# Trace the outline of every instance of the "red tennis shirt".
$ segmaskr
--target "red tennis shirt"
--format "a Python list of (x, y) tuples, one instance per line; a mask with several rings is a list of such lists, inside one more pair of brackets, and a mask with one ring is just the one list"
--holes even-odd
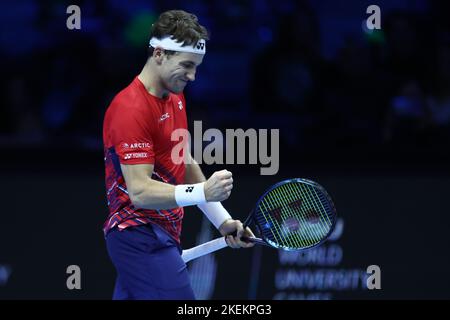
[(136, 77), (129, 86), (116, 95), (106, 111), (103, 127), (103, 134), (106, 190), (109, 210), (109, 214), (104, 224), (103, 229), (105, 236), (112, 228), (117, 227), (120, 231), (126, 228), (151, 223), (159, 225), (179, 242), (184, 212), (182, 207), (165, 210), (155, 210), (139, 209), (135, 207), (130, 200), (120, 164), (130, 165), (139, 164), (154, 164), (154, 170), (151, 178), (156, 180), (174, 185), (184, 183), (185, 167), (184, 163), (177, 164), (171, 159), (172, 148), (180, 142), (171, 140), (171, 133), (177, 129), (187, 129), (187, 123), (185, 107), (185, 100), (183, 94), (171, 94), (165, 99), (156, 97), (148, 93), (142, 82)]

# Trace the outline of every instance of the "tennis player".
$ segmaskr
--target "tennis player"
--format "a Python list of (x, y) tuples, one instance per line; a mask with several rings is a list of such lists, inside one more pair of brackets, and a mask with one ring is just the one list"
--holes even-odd
[[(216, 171), (207, 181), (199, 166), (188, 153), (182, 156), (190, 160), (178, 164), (171, 158), (172, 150), (179, 141), (171, 141), (171, 135), (174, 130), (187, 129), (186, 106), (183, 90), (189, 81), (194, 81), (197, 67), (202, 63), (206, 50), (207, 30), (200, 25), (195, 15), (179, 10), (163, 12), (151, 28), (149, 47), (149, 56), (141, 72), (126, 88), (116, 95), (105, 114), (103, 132), (105, 160), (106, 186), (109, 214), (104, 226), (104, 232), (109, 255), (117, 271), (117, 277), (113, 299), (163, 299), (182, 300), (195, 299), (186, 266), (181, 257), (180, 235), (185, 206), (198, 206), (222, 235), (226, 236), (227, 244), (233, 248), (247, 248), (254, 245), (240, 240), (241, 236), (253, 237), (253, 232), (248, 228), (244, 231), (242, 222), (233, 219), (221, 203), (230, 196), (233, 185), (232, 173), (226, 170)], [(236, 236), (229, 235), (236, 232)]]

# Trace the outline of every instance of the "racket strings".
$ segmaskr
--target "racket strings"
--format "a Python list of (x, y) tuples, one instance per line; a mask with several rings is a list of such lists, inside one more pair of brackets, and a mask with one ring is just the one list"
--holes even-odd
[[(300, 220), (301, 224), (299, 225), (306, 225), (306, 222), (302, 215), (299, 215), (298, 212), (303, 206), (297, 207), (295, 211), (290, 204), (295, 201), (297, 204), (298, 196), (295, 200), (292, 196), (293, 195), (292, 190), (288, 187), (289, 183), (284, 185), (280, 186), (280, 191), (282, 191), (277, 193), (283, 198), (284, 206), (289, 213), (288, 219), (293, 219)], [(315, 243), (311, 239), (313, 238), (313, 234), (310, 233), (308, 229), (302, 228), (299, 233), (298, 230), (286, 234), (290, 239), (291, 237), (297, 240), (297, 247), (306, 247), (311, 245)], [(285, 221), (287, 221), (285, 217)]]
[[(308, 199), (307, 203), (311, 212), (315, 214), (319, 215), (319, 220), (317, 225), (319, 225), (323, 231), (329, 229), (326, 221), (324, 221), (323, 217), (326, 216), (327, 218), (327, 214), (314, 188), (310, 187), (309, 190), (307, 187), (303, 186), (299, 186), (302, 191), (303, 191), (302, 195)], [(312, 194), (313, 191), (314, 193), (316, 197), (315, 198)]]
[[(308, 222), (308, 218), (309, 212), (314, 213), (314, 211), (310, 204), (310, 198), (309, 201), (303, 201), (303, 206), (299, 207), (294, 217), (298, 218), (302, 221), (304, 228), (299, 232), (305, 232), (308, 237), (309, 245), (315, 244), (320, 241), (320, 238), (314, 230), (312, 230), (314, 226)], [(290, 192), (288, 194), (290, 198), (299, 193), (299, 190), (295, 190), (294, 184), (287, 184), (286, 188), (288, 188)], [(302, 191), (299, 196), (303, 199), (305, 199), (305, 195)]]
[(329, 204), (329, 200), (322, 191), (314, 186), (296, 182), (291, 182), (279, 186), (268, 193), (264, 197), (259, 203), (258, 210), (255, 215), (263, 235), (269, 240), (275, 242), (277, 246), (288, 248), (304, 248), (316, 245), (329, 233), (333, 225), (332, 220), (334, 220), (332, 215), (333, 207)]
[[(274, 219), (277, 223), (276, 229), (281, 236), (280, 237), (282, 246), (291, 247), (300, 247), (304, 246), (303, 241), (300, 237), (289, 237), (287, 233), (279, 223), (279, 219)], [(282, 220), (285, 221), (289, 218), (283, 209), (286, 206), (280, 198), (280, 193), (278, 192), (279, 188), (276, 188), (268, 195), (267, 200), (271, 205), (273, 209), (271, 211), (278, 209), (280, 213)]]
[(333, 224), (330, 218), (330, 217), (329, 213), (332, 212), (332, 208), (330, 206), (329, 201), (326, 197), (321, 191), (318, 196), (316, 189), (317, 188), (313, 188), (313, 190), (316, 196), (317, 202), (320, 204), (323, 211), (323, 215), (324, 215), (326, 219), (327, 227), (329, 229), (331, 228)]
[[(279, 239), (276, 239), (279, 245), (290, 248), (305, 247), (310, 245), (307, 238), (297, 235), (293, 237), (288, 235), (287, 233), (279, 223), (277, 219), (274, 219), (276, 223), (272, 223), (275, 230), (279, 237)], [(283, 209), (286, 205), (286, 200), (281, 200), (279, 188), (273, 190), (265, 197), (263, 202), (264, 208), (269, 212), (268, 216), (272, 218), (272, 216), (270, 213), (277, 209), (281, 210), (282, 219), (285, 221), (293, 216), (291, 211), (290, 214), (291, 215), (283, 214)]]
[[(268, 237), (268, 239), (271, 239), (278, 244), (282, 246), (286, 246), (287, 245), (283, 242), (283, 238), (279, 233), (279, 229), (280, 229), (277, 221), (275, 219), (275, 223), (274, 224), (274, 219), (272, 219), (272, 215), (270, 213), (270, 209), (267, 208), (265, 198), (260, 204), (259, 209), (260, 211), (263, 215), (265, 222), (263, 225), (267, 228), (265, 229), (270, 231), (273, 237)], [(265, 208), (261, 208), (262, 205)], [(277, 226), (274, 225), (277, 224)]]
[[(317, 223), (309, 223), (307, 226), (314, 230), (312, 231), (316, 236), (318, 240), (315, 241), (320, 241), (321, 238), (327, 234), (331, 227), (331, 223), (329, 223), (328, 214), (323, 205), (314, 187), (310, 186), (295, 184), (296, 189), (301, 189), (299, 190), (304, 191), (300, 194), (308, 199), (306, 202), (310, 210), (314, 213), (319, 215), (319, 219)], [(312, 192), (314, 192), (315, 198), (312, 193)], [(319, 229), (319, 232), (316, 230)]]
[[(311, 225), (308, 220), (309, 212), (313, 212), (313, 208), (311, 207), (309, 202), (310, 200), (309, 198), (308, 201), (303, 201), (303, 206), (299, 207), (293, 214), (297, 219), (301, 220), (303, 228), (299, 230), (299, 233), (304, 233), (306, 238), (308, 239), (308, 245), (310, 246), (320, 242), (320, 238), (318, 234), (313, 230), (315, 226)], [(289, 192), (287, 193), (289, 201), (294, 197), (298, 197), (299, 192), (294, 187), (295, 184), (286, 184), (286, 188)], [(300, 192), (300, 197), (305, 200), (305, 195)]]

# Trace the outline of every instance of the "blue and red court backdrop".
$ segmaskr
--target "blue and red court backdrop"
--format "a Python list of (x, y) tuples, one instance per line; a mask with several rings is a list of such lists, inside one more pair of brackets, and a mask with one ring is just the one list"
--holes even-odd
[[(450, 186), (450, 25), (447, 13), (450, 9), (447, 1), (408, 1), (322, 0), (190, 1), (178, 0), (150, 1), (64, 1), (11, 0), (0, 3), (0, 195), (2, 205), (0, 215), (0, 299), (110, 299), (113, 290), (115, 271), (107, 256), (102, 230), (107, 211), (103, 178), (102, 123), (105, 110), (116, 93), (132, 81), (146, 61), (149, 27), (160, 13), (169, 9), (182, 9), (195, 13), (211, 34), (204, 61), (197, 71), (195, 82), (185, 88), (190, 133), (195, 131), (194, 121), (202, 121), (202, 132), (208, 129), (279, 129), (279, 171), (274, 175), (260, 176), (261, 158), (254, 165), (201, 165), (206, 175), (225, 168), (233, 171), (235, 184), (231, 198), (223, 203), (234, 217), (244, 219), (262, 192), (272, 184), (288, 178), (300, 177), (318, 181), (332, 195), (340, 218), (332, 238), (321, 247), (300, 253), (288, 253), (257, 247), (250, 250), (224, 250), (189, 264), (194, 290), (200, 299), (365, 299), (450, 298), (449, 212), (448, 193)], [(183, 247), (190, 247), (219, 235), (195, 208), (187, 208), (184, 222)], [(67, 267), (78, 265), (81, 271), (81, 290), (67, 290)], [(74, 11), (66, 12), (69, 5), (79, 5), (81, 29), (68, 29), (66, 21)], [(367, 289), (368, 267), (380, 270), (381, 289)], [(374, 3), (379, 7), (380, 29), (368, 30), (367, 21), (376, 22), (375, 11), (366, 9)]]

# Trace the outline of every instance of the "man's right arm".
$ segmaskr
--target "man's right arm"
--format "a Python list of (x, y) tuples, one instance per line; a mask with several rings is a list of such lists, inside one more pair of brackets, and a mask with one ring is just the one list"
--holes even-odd
[(170, 209), (178, 207), (178, 206), (175, 200), (175, 186), (151, 179), (152, 174), (155, 166), (151, 164), (141, 164), (127, 165), (121, 164), (121, 169), (127, 185), (128, 194), (133, 205), (138, 208), (147, 209)]
[[(178, 200), (176, 194), (176, 186), (151, 179), (152, 174), (155, 166), (151, 164), (139, 164), (127, 165), (121, 164), (121, 168), (127, 187), (129, 197), (135, 207), (145, 209), (170, 209), (182, 206), (187, 201), (178, 194)], [(225, 170), (214, 172), (215, 173), (204, 183), (202, 196), (206, 202), (214, 202), (226, 200), (230, 195), (233, 181), (231, 173)], [(193, 203), (187, 205), (194, 205), (199, 203)]]

